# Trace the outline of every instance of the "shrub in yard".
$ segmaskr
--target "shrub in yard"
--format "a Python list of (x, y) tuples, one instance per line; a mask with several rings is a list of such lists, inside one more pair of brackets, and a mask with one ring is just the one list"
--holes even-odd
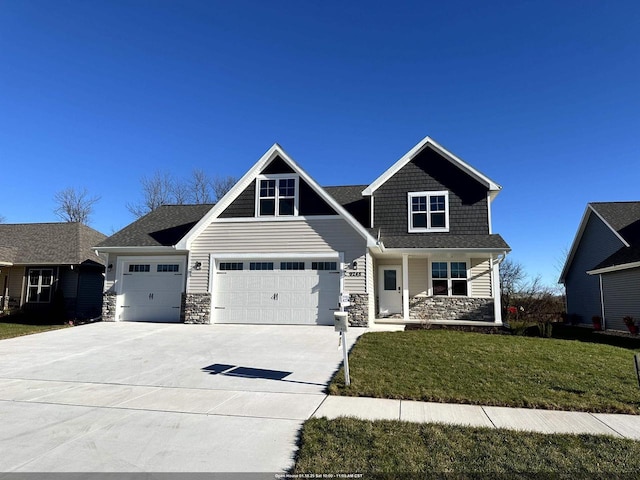
[(626, 316), (622, 318), (625, 324), (629, 330), (630, 333), (634, 335), (638, 333), (638, 328), (632, 316)]

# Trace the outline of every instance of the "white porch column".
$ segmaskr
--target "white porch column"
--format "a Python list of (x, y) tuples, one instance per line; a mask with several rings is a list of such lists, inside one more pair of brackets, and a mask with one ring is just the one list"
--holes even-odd
[(409, 283), (408, 260), (408, 254), (404, 253), (402, 257), (402, 290), (403, 320), (408, 321), (409, 319)]
[(492, 293), (494, 300), (494, 313), (495, 323), (502, 326), (501, 305), (501, 294), (500, 287), (499, 268), (499, 264), (498, 259), (494, 259), (492, 254), (490, 260), (492, 268)]

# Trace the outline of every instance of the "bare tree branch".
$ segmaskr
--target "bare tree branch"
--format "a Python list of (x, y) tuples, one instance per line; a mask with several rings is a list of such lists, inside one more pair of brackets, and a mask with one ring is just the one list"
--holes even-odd
[(222, 177), (220, 176), (216, 176), (211, 183), (217, 202), (234, 186), (237, 181), (236, 177), (228, 176)]
[(193, 202), (197, 204), (213, 203), (212, 192), (212, 181), (203, 170), (198, 169), (194, 169), (189, 183)]
[(181, 205), (187, 203), (189, 203), (192, 195), (190, 190), (190, 186), (186, 183), (174, 180), (171, 186), (172, 199), (171, 203)]
[(145, 177), (141, 178), (142, 192), (142, 201), (137, 204), (127, 204), (128, 210), (137, 217), (145, 215), (162, 205), (171, 204), (183, 204), (191, 202), (198, 204), (213, 203), (214, 197), (219, 200), (236, 182), (235, 177), (216, 177), (211, 180), (203, 170), (195, 169), (192, 173), (191, 178), (185, 182), (179, 181), (167, 173), (157, 172), (150, 178)]
[(143, 198), (142, 202), (137, 204), (127, 204), (127, 208), (131, 213), (137, 217), (141, 217), (154, 210), (160, 206), (165, 204), (169, 204), (173, 202), (173, 180), (169, 174), (156, 171), (152, 177), (142, 177), (141, 181)]
[(2, 215), (0, 215), (0, 223), (4, 223), (6, 220), (6, 218)]
[(67, 188), (54, 194), (54, 200), (57, 205), (53, 212), (65, 222), (78, 222), (87, 225), (94, 208), (95, 203), (99, 202), (100, 196), (90, 196), (86, 188), (80, 191), (72, 187)]

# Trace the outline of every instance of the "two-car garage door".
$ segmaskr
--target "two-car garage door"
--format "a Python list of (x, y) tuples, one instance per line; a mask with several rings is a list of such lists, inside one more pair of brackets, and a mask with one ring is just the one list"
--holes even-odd
[(338, 308), (340, 281), (339, 263), (335, 261), (290, 259), (272, 260), (258, 259), (254, 260), (225, 260), (216, 262), (216, 269), (213, 275), (213, 323), (282, 324), (304, 324), (333, 325), (333, 314)]

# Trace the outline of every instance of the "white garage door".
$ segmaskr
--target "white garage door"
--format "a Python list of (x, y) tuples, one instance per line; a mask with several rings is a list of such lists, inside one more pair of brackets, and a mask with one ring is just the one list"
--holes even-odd
[(184, 288), (184, 259), (180, 257), (150, 257), (145, 259), (126, 260), (122, 264), (122, 275), (117, 304), (118, 320), (125, 321), (180, 322), (181, 295)]
[(333, 312), (338, 309), (338, 301), (340, 284), (339, 263), (335, 261), (317, 260), (319, 261), (287, 259), (275, 261), (258, 260), (252, 261), (217, 261), (213, 285), (213, 322), (218, 323), (284, 324), (333, 325)]

